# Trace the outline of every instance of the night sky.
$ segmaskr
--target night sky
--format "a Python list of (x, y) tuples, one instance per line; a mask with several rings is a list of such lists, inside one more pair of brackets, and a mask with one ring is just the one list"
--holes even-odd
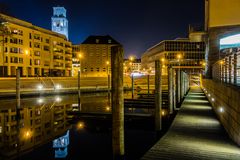
[(165, 39), (174, 39), (178, 37), (186, 37), (188, 34), (188, 24), (203, 24), (204, 18), (204, 0), (125, 0), (45, 0), (0, 0), (0, 11), (21, 19), (28, 21), (36, 25), (44, 28), (51, 29), (51, 17), (53, 13), (52, 8), (54, 6), (64, 6), (67, 10), (67, 16), (69, 23), (69, 37), (73, 44), (79, 44), (90, 35), (110, 35), (124, 46), (125, 52), (125, 57), (132, 55), (139, 57), (150, 47)]

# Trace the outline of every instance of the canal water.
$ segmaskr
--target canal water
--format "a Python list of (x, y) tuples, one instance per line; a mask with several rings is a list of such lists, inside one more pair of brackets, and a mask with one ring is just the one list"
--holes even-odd
[[(16, 102), (14, 99), (0, 100), (0, 160), (20, 159), (25, 160), (43, 160), (62, 159), (77, 160), (81, 159), (85, 160), (92, 159), (112, 159), (111, 130), (111, 103), (108, 97), (107, 93), (98, 93), (96, 94), (86, 94), (82, 95), (80, 113), (82, 114), (73, 115), (72, 111), (79, 110), (78, 106), (77, 95), (64, 95), (43, 97), (27, 98), (21, 100), (20, 118), (16, 118)], [(164, 129), (161, 134), (157, 134), (154, 130), (154, 118), (150, 115), (154, 115), (154, 110), (149, 108), (125, 108), (125, 112), (126, 116), (125, 121), (125, 159), (133, 160), (138, 159), (154, 144), (167, 129), (172, 119), (166, 116), (163, 118), (164, 122)], [(131, 94), (126, 93), (124, 97), (131, 97)]]

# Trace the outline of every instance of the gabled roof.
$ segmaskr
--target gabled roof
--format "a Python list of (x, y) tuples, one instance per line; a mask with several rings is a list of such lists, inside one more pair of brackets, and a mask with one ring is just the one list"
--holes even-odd
[(90, 36), (81, 43), (84, 44), (121, 44), (115, 40), (110, 36), (109, 35), (101, 36), (96, 36), (92, 35)]

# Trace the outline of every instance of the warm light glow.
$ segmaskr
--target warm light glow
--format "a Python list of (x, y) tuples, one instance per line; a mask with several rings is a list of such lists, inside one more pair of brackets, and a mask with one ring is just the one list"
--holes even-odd
[(82, 58), (82, 54), (78, 54), (78, 57), (81, 58)]
[(77, 127), (79, 129), (85, 128), (84, 127), (84, 123), (82, 122), (78, 122)]
[(209, 97), (212, 95), (208, 94), (208, 98)]
[(152, 70), (152, 67), (148, 68), (151, 70)]
[(130, 61), (133, 61), (135, 59), (133, 58), (135, 57), (131, 56), (129, 57)]
[(56, 97), (55, 101), (56, 99), (56, 102), (60, 102), (62, 99), (60, 97)]
[(25, 50), (25, 54), (28, 55), (29, 53), (29, 51), (27, 50)]
[(41, 84), (40, 84), (37, 86), (38, 90), (42, 90), (43, 89), (43, 85)]
[(214, 98), (211, 99), (213, 103), (215, 100)]
[(106, 107), (106, 111), (110, 111), (110, 107)]
[(206, 66), (206, 63), (204, 62), (201, 64), (204, 66)]
[(109, 61), (107, 61), (106, 64), (109, 65)]
[(166, 60), (163, 58), (161, 58), (161, 61), (164, 62)]
[(162, 110), (162, 116), (166, 115), (165, 114), (164, 110), (163, 112)]
[(43, 103), (43, 99), (39, 98), (41, 99), (38, 99), (37, 101), (39, 104)]
[(221, 66), (224, 62), (222, 61), (220, 61)]
[(181, 59), (182, 55), (181, 57), (181, 54), (178, 54), (177, 57), (179, 59)]
[(27, 130), (29, 131), (25, 131), (24, 134), (24, 138), (27, 139), (31, 137), (31, 131)]
[(130, 62), (129, 65), (132, 65), (132, 62)]
[(62, 88), (60, 84), (57, 84), (56, 87), (56, 89), (61, 89)]

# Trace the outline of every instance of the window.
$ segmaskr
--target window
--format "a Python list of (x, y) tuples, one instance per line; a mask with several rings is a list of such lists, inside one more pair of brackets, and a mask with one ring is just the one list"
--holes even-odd
[(19, 63), (23, 63), (23, 58), (19, 58)]

